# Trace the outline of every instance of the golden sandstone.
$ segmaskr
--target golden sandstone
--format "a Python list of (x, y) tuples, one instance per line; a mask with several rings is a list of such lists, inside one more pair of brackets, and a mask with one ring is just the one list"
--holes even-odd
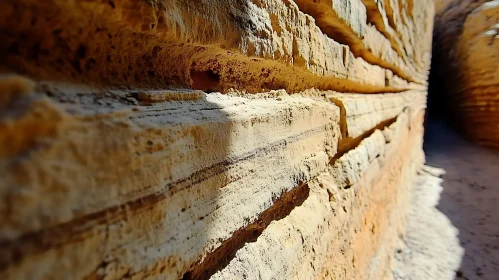
[[(422, 139), (431, 51), (434, 6), (432, 0), (354, 0), (349, 1), (233, 0), (195, 1), (181, 0), (47, 0), (5, 0), (0, 2), (1, 54), (0, 107), (0, 276), (5, 279), (380, 279), (389, 276), (395, 243), (403, 231), (410, 184), (423, 162)], [(485, 88), (471, 85), (478, 90), (486, 98)]]

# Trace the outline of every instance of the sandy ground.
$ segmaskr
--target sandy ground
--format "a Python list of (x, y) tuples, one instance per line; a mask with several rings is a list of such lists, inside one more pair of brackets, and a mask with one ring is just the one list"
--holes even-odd
[[(499, 279), (499, 151), (480, 147), (469, 143), (452, 132), (441, 121), (432, 121), (427, 128), (428, 132), (425, 141), (425, 148), (427, 165), (437, 168), (426, 168), (418, 175), (412, 191), (412, 202), (405, 235), (396, 254), (393, 273), (394, 279), (489, 279), (494, 280)], [(438, 175), (439, 169), (446, 171), (441, 180)]]

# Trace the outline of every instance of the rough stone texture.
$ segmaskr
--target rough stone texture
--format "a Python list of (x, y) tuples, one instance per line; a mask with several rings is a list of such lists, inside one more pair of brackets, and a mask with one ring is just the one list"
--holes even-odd
[[(204, 1), (170, 0), (147, 1), (9, 0), (0, 2), (0, 33), (5, 43), (0, 45), (0, 110), (0, 276), (6, 279), (139, 279), (274, 278), (379, 279), (390, 276), (394, 242), (403, 231), (410, 184), (417, 169), (423, 164), (422, 123), (426, 102), (426, 87), (433, 7), (422, 2), (403, 1), (376, 6), (376, 12), (363, 1), (316, 3), (327, 7), (325, 16), (303, 1), (257, 0)], [(383, 16), (385, 28), (371, 20), (376, 13)], [(397, 18), (395, 26), (390, 26), (389, 18)], [(382, 8), (389, 4), (397, 10)]]
[[(417, 136), (421, 131), (421, 114), (414, 120), (413, 129), (409, 132), (408, 113), (400, 114), (397, 121), (385, 130), (390, 130), (395, 136), (388, 141), (380, 131), (363, 140), (357, 148), (339, 158), (354, 165), (364, 165), (366, 170), (358, 170), (362, 177), (350, 186), (337, 180), (334, 174), (338, 169), (334, 166), (309, 183), (310, 195), (302, 205), (294, 209), (289, 216), (273, 223), (266, 229), (256, 242), (247, 244), (239, 251), (229, 265), (215, 275), (215, 279), (383, 279), (391, 274), (391, 255), (398, 237), (402, 232), (402, 225), (408, 201), (408, 189), (415, 173), (415, 168), (419, 168), (422, 162), (421, 141)], [(374, 142), (372, 153), (368, 152), (370, 144), (367, 142)]]
[[(113, 104), (120, 93), (98, 93), (111, 95), (105, 106), (79, 109), (84, 101), (96, 98), (86, 93), (81, 100), (70, 99), (80, 104), (60, 104), (61, 126), (56, 128), (58, 137), (45, 143), (49, 147), (27, 156), (19, 152), (3, 164), (2, 173), (3, 210), (2, 241), (13, 241), (9, 247), (2, 247), (2, 263), (13, 261), (13, 248), (30, 254), (20, 263), (21, 267), (42, 268), (58, 261), (57, 254), (63, 252), (75, 252), (69, 256), (66, 274), (78, 278), (84, 277), (100, 266), (131, 269), (136, 272), (149, 271), (146, 266), (152, 264), (161, 267), (160, 261), (169, 263), (172, 277), (200, 258), (203, 252), (217, 246), (234, 231), (250, 223), (282, 193), (291, 189), (300, 181), (307, 181), (325, 167), (329, 157), (335, 154), (339, 130), (339, 110), (333, 104), (309, 99), (290, 97), (282, 101), (239, 98), (211, 95), (204, 101), (192, 102), (187, 107), (175, 102), (137, 109), (137, 106)], [(63, 242), (64, 246), (41, 252), (35, 245), (40, 242), (53, 245)], [(136, 227), (148, 228), (149, 237), (144, 240), (138, 239)], [(70, 271), (75, 264), (88, 261), (85, 269)], [(70, 235), (55, 237), (52, 233), (69, 229)], [(23, 278), (19, 270), (6, 271), (16, 278)], [(123, 247), (133, 245), (135, 253), (130, 255)], [(45, 258), (43, 263), (34, 261), (40, 252)], [(24, 174), (33, 174), (34, 179), (28, 181)], [(61, 274), (64, 266), (57, 270), (47, 272)], [(75, 236), (87, 236), (84, 240), (75, 240)], [(50, 190), (55, 187), (58, 191), (55, 197)], [(18, 125), (18, 120), (11, 120), (13, 126)], [(28, 234), (39, 230), (33, 238)]]
[(337, 93), (324, 92), (327, 98), (339, 106), (344, 114), (345, 126), (343, 139), (362, 137), (365, 133), (386, 121), (394, 119), (404, 110), (410, 107), (414, 110), (424, 109), (426, 106), (426, 92), (420, 91), (408, 91), (396, 95), (392, 94), (368, 95)]
[[(263, 99), (256, 96), (249, 98), (197, 93), (199, 100), (175, 101), (144, 106), (125, 92), (116, 90), (93, 92), (87, 89), (57, 87), (51, 86), (49, 99), (40, 92), (23, 96), (5, 113), (23, 111), (28, 113), (4, 119), (1, 126), (24, 128), (45, 119), (52, 125), (48, 138), (37, 134), (17, 143), (24, 144), (11, 149), (2, 162), (2, 253), (1, 264), (17, 263), (3, 272), (8, 278), (55, 278), (59, 275), (69, 275), (73, 278), (80, 278), (94, 274), (116, 278), (126, 275), (140, 277), (156, 274), (160, 271), (173, 279), (182, 276), (191, 265), (211, 252), (238, 229), (249, 225), (282, 194), (302, 182), (310, 181), (330, 166), (329, 177), (340, 186), (357, 183), (377, 157), (384, 154), (386, 141), (397, 142), (399, 130), (408, 128), (397, 123), (404, 122), (410, 111), (395, 113), (401, 119), (383, 132), (377, 130), (357, 147), (336, 160), (331, 167), (330, 161), (336, 154), (340, 131), (340, 109), (330, 102), (276, 92)], [(387, 107), (376, 107), (370, 114), (374, 120), (392, 118), (394, 108), (408, 108), (407, 99), (398, 94), (387, 94), (383, 98)], [(369, 109), (361, 109), (363, 102), (358, 102), (360, 108), (345, 106), (346, 115), (365, 114)], [(336, 94), (336, 99), (348, 105), (352, 96)], [(6, 130), (4, 145), (19, 132)], [(356, 126), (357, 119), (346, 120), (348, 132)], [(140, 92), (137, 96), (163, 94), (156, 92)], [(147, 228), (145, 236), (134, 228)], [(59, 255), (65, 255), (65, 263), (60, 264)], [(416, 101), (413, 106), (421, 112), (421, 108)], [(43, 146), (31, 152), (29, 147)], [(55, 266), (57, 270), (45, 270)]]
[(400, 56), (407, 56), (416, 69), (429, 70), (429, 62), (431, 58), (429, 42), (431, 45), (431, 37), (430, 33), (433, 28), (432, 20), (433, 18), (434, 6), (431, 1), (417, 1), (415, 4), (413, 0), (404, 1), (388, 0), (362, 0), (367, 9), (367, 15), (368, 21), (376, 27), (391, 43), (393, 48), (397, 51)]
[(426, 75), (420, 74), (412, 68), (413, 64), (407, 65), (403, 59), (405, 56), (399, 56), (391, 46), (389, 41), (374, 26), (367, 23), (366, 9), (360, 0), (352, 1), (333, 1), (329, 0), (315, 1), (298, 0), (297, 3), (301, 10), (312, 15), (323, 32), (338, 41), (350, 46), (352, 53), (356, 56), (361, 57), (372, 64), (379, 65), (390, 70), (409, 81), (416, 81), (420, 83), (425, 83)]
[[(58, 116), (57, 122), (52, 129), (57, 137), (46, 144), (51, 148), (38, 151), (28, 158), (23, 153), (30, 147), (18, 147), (18, 151), (10, 150), (11, 164), (7, 163), (2, 175), (4, 182), (9, 182), (3, 190), (8, 193), (14, 192), (14, 186), (23, 185), (23, 170), (44, 178), (47, 183), (27, 186), (25, 195), (19, 195), (19, 199), (25, 199), (28, 194), (35, 199), (28, 204), (21, 204), (14, 195), (3, 204), (12, 211), (7, 217), (6, 212), (2, 217), (4, 224), (3, 238), (13, 238), (40, 228), (66, 222), (90, 212), (102, 211), (116, 205), (135, 200), (159, 190), (165, 191), (175, 188), (180, 192), (195, 179), (190, 177), (194, 172), (203, 171), (197, 177), (207, 177), (203, 173), (223, 176), (222, 171), (247, 160), (260, 160), (264, 152), (267, 157), (289, 161), (284, 155), (268, 155), (274, 152), (282, 153), (288, 145), (302, 146), (303, 158), (294, 152), (292, 162), (305, 163), (307, 158), (327, 158), (334, 155), (339, 135), (339, 109), (331, 103), (319, 102), (307, 98), (289, 97), (280, 101), (269, 99), (228, 98), (221, 95), (208, 95), (206, 100), (194, 101), (183, 107), (182, 101), (170, 102), (144, 107), (119, 102), (123, 92), (113, 91), (91, 93), (77, 90), (76, 94), (83, 94), (81, 98), (69, 97), (74, 104), (56, 103), (42, 97), (29, 104), (33, 111), (50, 108), (42, 114)], [(37, 121), (20, 117), (4, 121), (5, 125), (21, 128)], [(298, 179), (301, 168), (297, 168), (296, 174), (279, 163), (288, 177)], [(51, 196), (47, 188), (56, 182), (59, 190), (57, 197)], [(92, 106), (92, 99), (103, 95), (102, 106)], [(64, 103), (68, 97), (55, 93), (55, 98)], [(45, 166), (42, 162), (57, 162), (61, 166)], [(13, 130), (11, 134), (7, 133), (5, 142), (11, 139), (17, 131)], [(278, 171), (264, 167), (275, 176), (280, 176)], [(21, 164), (15, 159), (18, 155), (24, 157)], [(32, 226), (29, 228), (17, 228), (16, 224)], [(63, 153), (71, 147), (75, 147), (73, 153)], [(157, 178), (153, 178), (152, 174), (162, 174)], [(31, 144), (37, 139), (26, 139)], [(51, 152), (59, 149), (62, 154)], [(71, 166), (62, 163), (73, 162)], [(86, 174), (96, 174), (90, 178)], [(308, 147), (303, 142), (311, 143)], [(119, 191), (113, 190), (114, 185)]]
[[(168, 0), (148, 2), (144, 1), (76, 1), (54, 0), (48, 1), (10, 0), (0, 2), (0, 29), (6, 43), (1, 46), (1, 51), (8, 53), (7, 65), (17, 71), (26, 72), (45, 79), (66, 79), (119, 86), (125, 83), (137, 86), (168, 85), (193, 87), (204, 90), (226, 90), (232, 87), (252, 92), (282, 88), (292, 91), (315, 88), (360, 92), (379, 92), (422, 87), (394, 75), (391, 71), (368, 63), (352, 54), (349, 46), (341, 44), (323, 34), (312, 18), (303, 13), (292, 1), (267, 0), (263, 1), (238, 0), (209, 2), (205, 1), (178, 1)], [(28, 42), (21, 39), (29, 36)]]
[(475, 9), (467, 18), (455, 49), (460, 71), (457, 77), (459, 83), (457, 91), (453, 99), (455, 109), (459, 114), (459, 120), (462, 129), (470, 139), (489, 146), (499, 147), (499, 73), (498, 69), (499, 63), (499, 1), (490, 1)]
[(499, 78), (497, 68), (499, 64), (498, 42), (499, 22), (499, 1), (475, 1), (466, 3), (471, 1), (454, 2), (442, 1), (436, 4), (440, 11), (436, 18), (435, 43), (435, 51), (436, 55), (434, 80), (440, 80), (443, 85), (435, 89), (435, 93), (441, 96), (436, 101), (436, 106), (440, 107), (446, 99), (446, 113), (451, 116), (452, 125), (469, 139), (482, 144), (494, 147), (499, 147), (499, 107), (497, 97)]

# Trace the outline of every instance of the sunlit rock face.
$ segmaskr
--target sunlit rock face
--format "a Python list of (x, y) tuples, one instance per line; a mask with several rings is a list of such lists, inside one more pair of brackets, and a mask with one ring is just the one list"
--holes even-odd
[[(437, 58), (434, 62), (436, 77), (434, 83), (443, 84), (435, 90), (435, 94), (442, 95), (442, 100), (447, 100), (447, 113), (451, 120), (454, 127), (469, 139), (487, 146), (499, 147), (499, 128), (498, 124), (499, 111), (497, 94), (499, 82), (499, 75), (497, 69), (499, 62), (499, 57), (496, 51), (499, 25), (499, 1), (470, 1), (450, 2), (440, 1), (437, 6), (441, 8), (437, 15), (435, 21), (434, 51)], [(442, 102), (437, 106), (442, 106)]]
[(0, 275), (7, 279), (376, 279), (390, 276), (395, 241), (403, 234), (410, 186), (423, 161), (422, 137), (431, 49), (434, 6), (431, 1), (292, 1), (270, 0), (190, 1), (178, 0), (62, 1), (5, 0), (0, 2), (0, 29), (2, 36), (0, 68)]

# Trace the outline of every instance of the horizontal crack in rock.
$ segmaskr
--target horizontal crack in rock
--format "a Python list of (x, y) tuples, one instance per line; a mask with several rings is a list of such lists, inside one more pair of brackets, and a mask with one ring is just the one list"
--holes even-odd
[(246, 243), (255, 242), (265, 229), (269, 226), (271, 222), (280, 220), (289, 215), (294, 208), (302, 205), (305, 200), (309, 197), (309, 186), (306, 184), (301, 184), (290, 191), (283, 193), (278, 199), (274, 201), (273, 205), (259, 215), (256, 221), (243, 228), (240, 229), (233, 233), (232, 237), (223, 242), (221, 246), (207, 256), (202, 262), (197, 264), (184, 274), (182, 280), (201, 279), (208, 279), (218, 271), (226, 267), (235, 256), (238, 250), (242, 248)]
[(348, 137), (339, 141), (338, 150), (335, 156), (331, 160), (330, 164), (334, 164), (335, 161), (349, 151), (355, 149), (361, 142), (363, 140), (367, 138), (373, 134), (377, 130), (382, 130), (394, 123), (398, 119), (396, 117), (383, 121), (377, 125), (373, 128), (365, 132), (361, 135), (355, 138)]

